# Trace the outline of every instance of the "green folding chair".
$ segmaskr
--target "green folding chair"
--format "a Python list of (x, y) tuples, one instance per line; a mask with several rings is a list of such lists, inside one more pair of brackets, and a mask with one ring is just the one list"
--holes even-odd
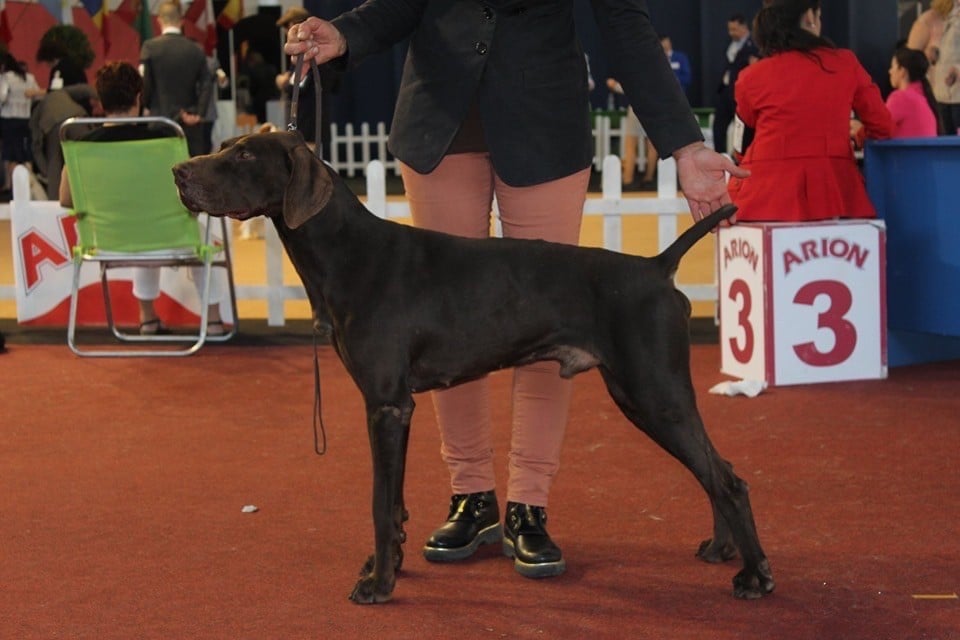
[[(150, 117), (146, 118), (71, 118), (61, 125), (60, 136), (77, 223), (78, 241), (73, 250), (73, 276), (68, 324), (68, 346), (79, 356), (183, 356), (195, 353), (207, 342), (224, 342), (235, 335), (238, 325), (235, 290), (227, 229), (224, 219), (220, 218), (223, 245), (210, 243), (210, 229), (214, 219), (209, 218), (203, 238), (197, 217), (181, 204), (171, 171), (174, 165), (188, 158), (187, 144), (180, 126), (168, 118)], [(200, 322), (197, 332), (149, 335), (123, 331), (114, 322), (107, 276), (109, 269), (133, 266), (150, 267), (182, 266), (203, 268), (200, 292)], [(80, 349), (76, 343), (77, 313), (81, 267), (90, 262), (99, 264), (107, 324), (114, 336), (123, 343), (137, 343), (138, 348)], [(226, 270), (234, 322), (229, 332), (216, 336), (206, 334), (211, 275), (214, 266)], [(126, 141), (85, 141), (76, 137), (106, 123), (135, 123), (168, 129), (171, 136)], [(190, 346), (173, 349), (171, 343), (185, 343)]]

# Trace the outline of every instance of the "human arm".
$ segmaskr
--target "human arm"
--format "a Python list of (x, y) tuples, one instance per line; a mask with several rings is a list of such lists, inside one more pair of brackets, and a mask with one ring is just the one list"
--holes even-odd
[(680, 185), (694, 219), (698, 220), (730, 200), (726, 185), (726, 173), (747, 178), (749, 172), (736, 166), (728, 157), (719, 154), (704, 145), (701, 130), (661, 46), (659, 38), (650, 21), (646, 3), (641, 0), (592, 0), (593, 11), (615, 75), (622, 85), (631, 105), (662, 158), (673, 156), (676, 160)]
[(319, 65), (334, 60), (346, 63), (346, 56), (349, 51), (349, 64), (354, 66), (367, 56), (386, 49), (410, 35), (419, 23), (427, 2), (423, 0), (369, 0), (358, 7), (341, 15), (331, 22), (314, 17), (290, 28), (284, 50), (286, 54), (295, 57), (303, 52), (307, 61), (312, 60)]
[(70, 189), (67, 169), (65, 165), (64, 165), (61, 171), (61, 177), (58, 196), (60, 205), (68, 209), (73, 208), (72, 195)]
[[(906, 96), (903, 90), (894, 90), (888, 97), (885, 103), (895, 127), (899, 123), (903, 122), (909, 115), (910, 106), (905, 98)], [(858, 130), (862, 125), (859, 120), (850, 120), (853, 128), (853, 123), (858, 123)], [(852, 128), (851, 134), (855, 134)]]
[(25, 91), (25, 96), (29, 99), (33, 100), (41, 97), (45, 95), (45, 90), (41, 89), (38, 84), (34, 75), (29, 73), (27, 75), (28, 86)]
[[(927, 50), (932, 35), (928, 18), (929, 14), (925, 12), (916, 19), (910, 29), (905, 47), (912, 49), (923, 51), (927, 54), (929, 59), (930, 54)], [(937, 61), (930, 60), (931, 64)]]
[(852, 108), (858, 120), (863, 123), (862, 134), (858, 141), (862, 147), (863, 138), (880, 140), (891, 138), (894, 128), (894, 122), (890, 111), (882, 99), (879, 89), (867, 72), (857, 60), (852, 51), (847, 54), (852, 57), (857, 83), (853, 98)]
[(646, 2), (642, 0), (591, 0), (593, 13), (613, 76), (621, 85), (631, 105), (662, 159), (670, 157), (675, 150), (696, 141), (702, 141), (702, 134), (697, 121), (665, 55), (658, 35), (651, 22)]
[(143, 79), (143, 84), (142, 105), (144, 109), (144, 114), (149, 113), (149, 109), (152, 104), (152, 98), (155, 92), (154, 79), (151, 67), (150, 52), (146, 41), (141, 49), (139, 70)]
[(624, 92), (622, 86), (616, 79), (612, 78), (607, 78), (606, 83), (607, 88), (612, 92), (623, 96)]
[(201, 49), (198, 60), (197, 71), (195, 82), (197, 97), (197, 104), (192, 108), (187, 110), (190, 116), (195, 116), (196, 122), (188, 122), (184, 120), (188, 124), (196, 124), (202, 120), (204, 115), (208, 113), (213, 94), (214, 78), (209, 65)]

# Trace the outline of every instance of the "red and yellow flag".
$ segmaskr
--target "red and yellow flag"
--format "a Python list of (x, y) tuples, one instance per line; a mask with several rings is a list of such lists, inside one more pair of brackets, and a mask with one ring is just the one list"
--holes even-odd
[(243, 16), (243, 6), (241, 0), (228, 0), (226, 5), (217, 17), (218, 24), (225, 29), (230, 30)]

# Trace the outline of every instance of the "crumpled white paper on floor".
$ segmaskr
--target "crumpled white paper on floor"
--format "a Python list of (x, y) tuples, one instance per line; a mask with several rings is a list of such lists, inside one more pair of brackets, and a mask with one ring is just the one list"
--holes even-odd
[(756, 397), (766, 389), (767, 385), (766, 381), (754, 380), (741, 380), (737, 381), (726, 381), (718, 383), (709, 389), (709, 393), (713, 394), (730, 396), (743, 395), (752, 398)]

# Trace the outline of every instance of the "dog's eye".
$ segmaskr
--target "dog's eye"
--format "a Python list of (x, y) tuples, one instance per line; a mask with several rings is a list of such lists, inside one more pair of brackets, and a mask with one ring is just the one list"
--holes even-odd
[(237, 159), (245, 161), (254, 159), (253, 154), (248, 151), (244, 149), (240, 149), (237, 154)]

